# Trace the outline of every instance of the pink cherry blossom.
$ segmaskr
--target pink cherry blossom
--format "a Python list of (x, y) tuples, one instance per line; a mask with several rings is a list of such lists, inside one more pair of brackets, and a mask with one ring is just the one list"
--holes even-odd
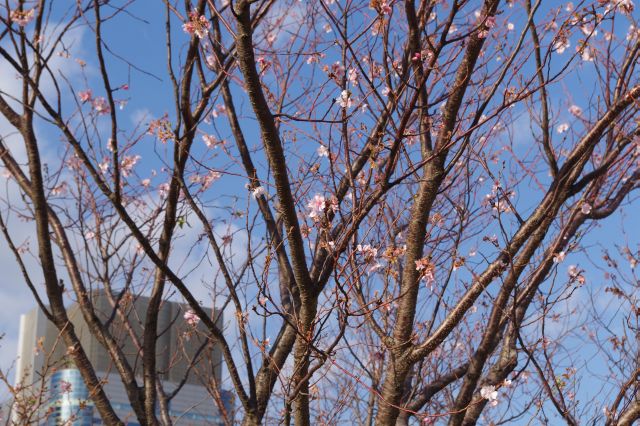
[(581, 54), (581, 59), (585, 62), (592, 62), (594, 61), (594, 57), (591, 49), (587, 46), (581, 47), (577, 46), (576, 51)]
[(581, 206), (581, 212), (586, 215), (590, 214), (592, 210), (592, 206), (588, 203), (583, 203)]
[(141, 156), (139, 155), (136, 155), (132, 156), (125, 156), (121, 161), (121, 172), (124, 177), (128, 177), (132, 172), (133, 168), (136, 164), (141, 158)]
[(159, 195), (161, 198), (165, 198), (168, 194), (170, 187), (169, 183), (165, 183), (167, 182), (160, 184), (158, 187), (158, 191)]
[(582, 110), (579, 106), (575, 105), (571, 105), (568, 110), (571, 114), (577, 117), (583, 116), (582, 115), (583, 111)]
[(197, 325), (200, 321), (200, 319), (197, 315), (193, 310), (188, 310), (184, 315), (183, 317), (187, 323), (189, 325), (193, 327), (197, 326)]
[(566, 49), (570, 47), (570, 43), (568, 39), (565, 37), (561, 36), (554, 42), (553, 47), (558, 54), (562, 54)]
[(485, 19), (485, 20), (482, 27), (478, 33), (478, 38), (486, 38), (488, 34), (490, 29), (491, 29), (496, 26), (496, 21), (495, 17), (491, 16), (490, 16)]
[(21, 10), (11, 10), (10, 17), (11, 21), (17, 24), (21, 27), (23, 27), (30, 23), (34, 18), (35, 9), (30, 9), (25, 11)]
[(310, 210), (309, 217), (313, 219), (319, 218), (319, 217), (324, 211), (326, 207), (326, 201), (324, 196), (317, 194), (308, 202), (307, 206)]
[(628, 15), (629, 15), (633, 12), (635, 8), (634, 4), (632, 0), (617, 0), (616, 6), (618, 10), (620, 10), (623, 14)]
[(579, 271), (577, 266), (575, 265), (570, 265), (568, 268), (568, 274), (570, 278), (575, 278), (579, 275)]
[(260, 67), (260, 71), (262, 72), (266, 70), (271, 64), (272, 63), (265, 58), (266, 57), (260, 56), (256, 59), (256, 61)]
[(65, 182), (63, 182), (61, 183), (53, 188), (52, 187), (51, 194), (56, 196), (59, 195), (65, 195), (67, 192), (67, 183)]
[(102, 173), (106, 173), (109, 170), (110, 166), (110, 160), (105, 158), (102, 162), (98, 164), (99, 167)]
[(373, 261), (377, 256), (378, 252), (377, 248), (369, 244), (365, 244), (365, 245), (358, 244), (356, 248), (357, 252), (361, 253), (364, 257), (365, 262), (369, 263)]
[(343, 77), (345, 72), (345, 67), (339, 62), (341, 61), (336, 61), (336, 62), (332, 64), (330, 69), (330, 73), (336, 81), (341, 81)]
[(352, 106), (352, 102), (351, 93), (347, 90), (343, 90), (340, 95), (336, 98), (336, 102), (343, 108), (351, 108)]
[(63, 380), (61, 380), (60, 383), (60, 389), (62, 393), (70, 393), (72, 390), (72, 385), (70, 382)]
[(84, 103), (85, 102), (90, 101), (92, 98), (92, 92), (90, 89), (86, 89), (88, 90), (78, 92), (78, 96), (80, 101)]
[(347, 74), (347, 77), (349, 81), (352, 85), (357, 85), (358, 83), (358, 76), (359, 78), (358, 71), (354, 68), (350, 68)]
[(261, 186), (257, 186), (251, 190), (253, 198), (257, 199), (258, 198), (266, 194), (266, 192), (265, 188)]
[(329, 157), (329, 150), (323, 145), (322, 145), (317, 149), (317, 153), (319, 157)]
[(219, 179), (221, 177), (221, 173), (211, 170), (203, 177), (201, 181), (202, 189), (206, 189), (210, 187), (212, 183)]
[(210, 23), (204, 15), (199, 15), (198, 11), (194, 9), (189, 14), (189, 22), (183, 24), (183, 31), (184, 31), (201, 39), (207, 36), (209, 31)]
[(220, 141), (218, 141), (216, 137), (212, 135), (210, 135), (206, 134), (202, 136), (202, 138), (208, 148), (216, 148), (220, 145)]
[(563, 123), (559, 125), (558, 124), (556, 131), (560, 134), (565, 133), (569, 128), (569, 124), (567, 123)]
[(107, 101), (104, 97), (98, 97), (94, 99), (93, 100), (92, 105), (95, 111), (100, 115), (109, 114), (111, 110)]
[(566, 254), (564, 251), (560, 251), (560, 252), (554, 255), (553, 260), (554, 263), (560, 263), (565, 260)]
[(489, 385), (487, 386), (483, 386), (480, 391), (480, 393), (481, 397), (488, 400), (491, 406), (496, 406), (498, 403), (498, 392), (493, 385)]

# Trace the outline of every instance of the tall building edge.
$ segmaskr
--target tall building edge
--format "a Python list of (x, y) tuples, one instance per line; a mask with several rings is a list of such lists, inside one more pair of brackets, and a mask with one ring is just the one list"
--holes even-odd
[[(47, 402), (40, 416), (43, 422), (37, 424), (80, 426), (102, 424), (96, 413), (90, 414), (85, 407), (94, 405), (82, 396), (87, 394), (85, 386), (73, 365), (66, 362), (66, 347), (62, 343), (57, 329), (37, 307), (20, 316), (15, 383), (40, 389), (46, 386)], [(187, 325), (181, 318), (188, 308), (182, 303), (166, 301), (163, 305), (159, 318), (158, 330), (165, 330), (158, 338), (158, 370), (166, 372), (160, 378), (168, 390), (172, 390), (184, 379), (181, 390), (171, 402), (169, 414), (177, 419), (177, 424), (205, 426), (222, 424), (219, 411), (209, 395), (201, 377), (195, 375), (193, 371), (201, 371), (204, 376), (211, 375), (220, 380), (222, 373), (222, 358), (220, 349), (217, 345), (209, 346), (204, 354), (197, 350), (199, 345), (207, 341), (206, 337), (195, 331), (201, 328)], [(76, 303), (66, 308), (71, 322), (98, 376), (106, 380), (105, 391), (119, 414), (129, 426), (137, 425), (125, 391), (107, 353), (90, 332)], [(120, 334), (125, 352), (132, 365), (138, 365), (139, 354), (125, 334)], [(93, 295), (97, 313), (108, 315), (111, 308), (104, 293), (98, 292)], [(146, 313), (148, 298), (140, 296), (135, 299), (126, 315)], [(226, 411), (233, 408), (232, 394), (220, 388)], [(205, 308), (208, 314), (222, 323), (222, 313), (214, 308)], [(15, 425), (21, 424), (15, 409), (8, 414)], [(137, 334), (141, 331), (140, 325), (133, 321)], [(196, 361), (191, 357), (197, 353), (203, 354)], [(197, 369), (188, 368), (193, 361)], [(184, 333), (192, 333), (191, 338)]]
[(15, 371), (15, 385), (19, 384), (23, 377), (22, 376), (24, 360), (23, 353), (25, 353), (25, 332), (27, 317), (25, 314), (21, 314), (19, 322), (19, 331), (17, 349), (17, 355)]

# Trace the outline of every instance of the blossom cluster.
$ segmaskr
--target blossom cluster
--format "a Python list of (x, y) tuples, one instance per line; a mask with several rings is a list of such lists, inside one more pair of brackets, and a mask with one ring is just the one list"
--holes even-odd
[(11, 10), (10, 17), (11, 21), (17, 24), (21, 27), (23, 27), (30, 23), (34, 19), (35, 11), (33, 8), (28, 10)]
[(200, 318), (197, 315), (193, 310), (190, 310), (186, 311), (183, 317), (187, 323), (189, 325), (193, 327), (198, 326), (196, 325), (200, 322)]
[(207, 36), (209, 31), (210, 23), (204, 15), (200, 15), (197, 10), (193, 9), (189, 14), (189, 21), (183, 24), (183, 31), (189, 34), (194, 35), (200, 39), (201, 39)]

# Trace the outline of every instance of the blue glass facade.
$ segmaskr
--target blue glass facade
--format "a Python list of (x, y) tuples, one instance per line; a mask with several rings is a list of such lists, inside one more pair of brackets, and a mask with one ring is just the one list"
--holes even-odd
[[(103, 424), (93, 403), (90, 399), (88, 390), (83, 381), (80, 372), (76, 369), (70, 368), (57, 371), (50, 376), (48, 414), (46, 426), (95, 426)], [(175, 412), (170, 408), (169, 414), (176, 419), (176, 424), (217, 426), (223, 424), (219, 416), (202, 415), (196, 412)], [(111, 400), (111, 405), (119, 416), (125, 421), (127, 426), (140, 426), (135, 419), (131, 406)], [(223, 391), (222, 395), (225, 406), (229, 410), (233, 407), (231, 392)]]
[(93, 426), (93, 403), (88, 397), (88, 391), (78, 370), (74, 369), (65, 369), (54, 372), (50, 379), (49, 415), (46, 424), (49, 426)]

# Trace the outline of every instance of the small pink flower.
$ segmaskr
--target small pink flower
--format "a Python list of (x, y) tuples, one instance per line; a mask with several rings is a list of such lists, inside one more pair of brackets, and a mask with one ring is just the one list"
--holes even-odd
[(570, 41), (564, 36), (559, 36), (557, 40), (553, 43), (553, 47), (558, 54), (562, 54), (566, 49), (570, 47)]
[(625, 15), (629, 15), (633, 12), (635, 8), (634, 4), (632, 0), (619, 0), (616, 5), (618, 9), (619, 10)]
[(188, 325), (195, 327), (200, 321), (200, 319), (193, 310), (188, 310), (183, 316)]
[(127, 84), (123, 84), (120, 88), (123, 90), (129, 90), (129, 85)]
[(416, 268), (416, 272), (417, 271), (421, 273), (421, 278), (425, 280), (428, 285), (432, 285), (435, 280), (435, 267), (427, 257), (415, 261)]
[(111, 111), (106, 99), (103, 97), (98, 97), (94, 99), (92, 104), (95, 111), (100, 115), (109, 114), (110, 112)]
[(132, 172), (134, 167), (141, 158), (140, 154), (134, 156), (125, 156), (121, 161), (121, 172), (124, 177), (128, 177)]
[(64, 380), (61, 380), (60, 385), (60, 389), (62, 393), (70, 393), (72, 390), (72, 385), (71, 383)]
[(581, 59), (585, 62), (593, 62), (595, 58), (594, 57), (592, 50), (587, 46), (577, 46), (576, 48), (576, 52), (577, 52), (581, 55)]
[(380, 7), (383, 15), (387, 15), (391, 14), (392, 10), (392, 8), (387, 2), (383, 2)]
[(158, 186), (158, 191), (159, 195), (161, 198), (165, 198), (168, 194), (170, 187), (169, 183), (163, 183)]
[(482, 398), (487, 399), (492, 406), (496, 406), (498, 402), (498, 393), (496, 389), (495, 390), (495, 386), (490, 385), (488, 386), (483, 386), (480, 391), (480, 394)]
[(354, 68), (350, 68), (347, 75), (349, 82), (353, 85), (357, 85), (358, 83), (358, 71)]
[(90, 89), (86, 89), (88, 90), (78, 92), (78, 96), (81, 102), (83, 102), (83, 103), (91, 100), (92, 98), (92, 92)]
[(259, 56), (256, 60), (260, 67), (260, 71), (263, 72), (271, 65), (271, 62), (266, 59), (265, 57), (261, 56)]
[(317, 153), (319, 157), (329, 157), (329, 150), (323, 145), (322, 145), (317, 149)]
[(482, 27), (478, 33), (478, 38), (482, 38), (480, 39), (486, 38), (488, 34), (490, 29), (491, 29), (496, 26), (496, 21), (495, 17), (491, 16), (490, 16), (485, 19), (485, 20)]
[(571, 105), (568, 110), (571, 114), (577, 117), (579, 117), (581, 116), (583, 112), (581, 108), (576, 105)]
[(578, 267), (575, 265), (570, 265), (568, 268), (568, 274), (570, 278), (574, 278), (578, 277), (580, 272), (579, 271)]
[(422, 60), (422, 56), (421, 52), (416, 52), (412, 57), (412, 61), (415, 62), (420, 62)]
[(352, 104), (352, 102), (351, 93), (347, 90), (343, 90), (340, 95), (336, 98), (336, 102), (343, 108), (351, 108)]
[(184, 24), (183, 25), (183, 31), (184, 31), (201, 39), (207, 36), (209, 31), (210, 23), (204, 15), (199, 15), (197, 10), (193, 9), (189, 14), (190, 21)]
[(203, 189), (205, 190), (210, 187), (212, 183), (219, 179), (221, 177), (221, 173), (211, 170), (201, 179), (202, 190)]
[(324, 196), (318, 194), (313, 197), (306, 206), (312, 211), (308, 214), (310, 218), (315, 219), (319, 217), (324, 211), (326, 206), (326, 201)]
[(581, 206), (581, 212), (586, 215), (590, 214), (592, 210), (592, 206), (588, 203), (583, 203)]
[(212, 135), (210, 135), (206, 134), (202, 136), (202, 138), (208, 148), (217, 148), (221, 143), (222, 142), (218, 141), (216, 137)]
[(335, 79), (338, 81), (342, 80), (343, 77), (345, 72), (345, 67), (339, 62), (341, 61), (336, 61), (336, 62), (332, 64), (330, 69), (330, 73), (333, 77)]
[(11, 21), (17, 24), (22, 27), (26, 26), (28, 24), (33, 20), (34, 16), (34, 9), (30, 9), (25, 11), (19, 10), (11, 10), (10, 17)]
[(564, 133), (569, 130), (569, 126), (567, 123), (563, 123), (557, 126), (557, 132), (560, 134)]
[(358, 244), (356, 248), (356, 250), (364, 256), (364, 260), (368, 263), (373, 261), (377, 256), (378, 252), (377, 248), (372, 246), (369, 244), (362, 245)]
[(261, 186), (257, 186), (251, 190), (254, 199), (256, 199), (266, 194), (266, 192), (265, 188)]
[(65, 195), (67, 192), (67, 184), (66, 182), (62, 182), (62, 183), (52, 188), (51, 193), (53, 195)]

